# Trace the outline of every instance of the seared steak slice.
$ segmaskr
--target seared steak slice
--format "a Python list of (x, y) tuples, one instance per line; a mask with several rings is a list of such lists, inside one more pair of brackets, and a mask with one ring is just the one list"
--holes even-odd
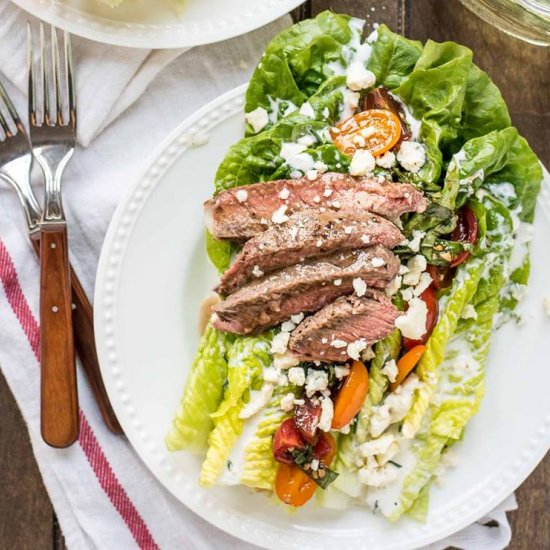
[(392, 248), (402, 241), (404, 237), (396, 226), (388, 220), (373, 213), (353, 211), (346, 212), (306, 210), (291, 216), (288, 222), (278, 225), (274, 225), (261, 234), (247, 241), (231, 267), (225, 272), (217, 289), (221, 294), (229, 294), (235, 291), (249, 280), (283, 267), (295, 264), (306, 259), (341, 251), (379, 245)]
[(409, 184), (388, 182), (366, 177), (357, 178), (341, 173), (325, 173), (312, 180), (306, 177), (295, 180), (280, 180), (253, 184), (224, 191), (205, 203), (206, 225), (214, 237), (220, 239), (245, 240), (260, 233), (270, 226), (285, 220), (286, 216), (307, 209), (353, 209), (369, 211), (394, 220), (406, 212), (423, 212), (427, 207), (429, 201), (415, 187)]
[(292, 332), (289, 343), (289, 349), (295, 354), (306, 360), (337, 361), (347, 361), (350, 357), (347, 346), (358, 341), (360, 349), (380, 340), (390, 334), (394, 329), (395, 320), (399, 317), (400, 313), (388, 298), (381, 291), (369, 290), (362, 298), (355, 295), (343, 296), (306, 319)]
[[(353, 280), (360, 277), (368, 287), (384, 288), (397, 274), (400, 263), (398, 258), (389, 250), (379, 246), (368, 249), (349, 251), (335, 254), (288, 267), (278, 271), (267, 277), (251, 282), (214, 307), (213, 325), (216, 329), (238, 334), (248, 334), (261, 331), (287, 320), (291, 315), (316, 311), (340, 296), (354, 292)], [(382, 259), (384, 263), (374, 260)]]

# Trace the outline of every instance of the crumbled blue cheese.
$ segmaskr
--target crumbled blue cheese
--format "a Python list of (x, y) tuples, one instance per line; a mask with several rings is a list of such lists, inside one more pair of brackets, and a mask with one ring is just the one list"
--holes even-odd
[(330, 342), (330, 346), (339, 349), (344, 348), (348, 345), (346, 341), (339, 339), (335, 339)]
[[(275, 352), (273, 349), (273, 342), (271, 349), (272, 353), (274, 353), (273, 362), (274, 366), (281, 369), (288, 369), (299, 364), (300, 362), (299, 358), (289, 353), (286, 353), (286, 349), (288, 344), (288, 339), (284, 347), (284, 352)], [(290, 337), (290, 333), (284, 333), (286, 334)], [(278, 349), (280, 344), (278, 344), (277, 347)]]
[(363, 279), (359, 278), (354, 278), (352, 282), (353, 287), (355, 292), (358, 297), (361, 297), (365, 295), (367, 290), (367, 285), (366, 283)]
[(297, 325), (304, 319), (304, 313), (300, 313), (291, 316), (291, 321)]
[(370, 151), (363, 149), (357, 149), (354, 154), (351, 161), (349, 171), (351, 175), (356, 176), (363, 176), (373, 172), (376, 164), (374, 157)]
[(342, 91), (343, 98), (343, 102), (340, 114), (340, 120), (338, 121), (343, 121), (354, 115), (359, 103), (360, 97), (360, 93), (352, 91), (345, 87)]
[(321, 392), (328, 388), (329, 381), (328, 374), (326, 371), (314, 369), (309, 369), (306, 378), (306, 383), (305, 388), (307, 397), (311, 397), (317, 392)]
[(272, 215), (271, 219), (273, 223), (278, 224), (284, 223), (284, 222), (288, 221), (289, 217), (285, 214), (287, 210), (287, 206), (285, 205), (281, 205)]
[(412, 239), (408, 241), (407, 245), (410, 250), (416, 253), (419, 252), (422, 239), (425, 237), (426, 233), (423, 231), (417, 230), (413, 230), (412, 237)]
[(244, 407), (239, 414), (239, 418), (244, 419), (249, 418), (257, 413), (265, 407), (272, 397), (274, 388), (273, 384), (268, 383), (264, 383), (260, 390), (252, 390), (250, 393), (250, 400)]
[(340, 286), (342, 283), (342, 279), (335, 279), (333, 282), (334, 286)]
[(284, 332), (291, 332), (296, 328), (296, 324), (291, 320), (289, 320), (284, 322), (283, 322), (281, 326), (281, 330)]
[(312, 107), (310, 103), (306, 101), (307, 102), (303, 103), (299, 110), (300, 114), (313, 119), (316, 117), (315, 112)]
[(478, 316), (474, 306), (471, 304), (467, 304), (464, 308), (462, 312), (461, 317), (463, 319), (472, 319), (476, 320)]
[(371, 261), (371, 265), (376, 268), (384, 266), (386, 264), (385, 260), (379, 257), (375, 256), (376, 257), (373, 257)]
[(276, 384), (278, 384), (281, 372), (280, 369), (273, 366), (265, 368), (264, 367), (263, 374), (263, 378), (264, 382)]
[(402, 285), (402, 276), (398, 275), (397, 274), (387, 287), (386, 290), (386, 295), (390, 297), (394, 295), (398, 292)]
[(271, 345), (271, 352), (277, 354), (283, 354), (287, 351), (288, 344), (290, 337), (290, 332), (280, 332), (274, 336)]
[(376, 81), (376, 77), (373, 72), (367, 69), (361, 61), (354, 61), (349, 66), (346, 72), (346, 83), (349, 89), (356, 92), (374, 86)]
[(281, 147), (280, 156), (285, 160), (289, 167), (296, 171), (300, 171), (302, 174), (314, 168), (314, 161), (312, 156), (304, 151), (308, 148), (305, 144), (292, 142), (283, 142)]
[(238, 189), (235, 194), (236, 198), (237, 198), (238, 202), (243, 203), (248, 199), (248, 192), (244, 189)]
[(289, 198), (290, 194), (289, 188), (285, 187), (279, 192), (279, 198), (283, 200), (287, 200)]
[(414, 296), (419, 296), (432, 285), (433, 281), (431, 275), (427, 272), (422, 272), (418, 284), (414, 288), (413, 292)]
[(259, 107), (254, 110), (250, 112), (245, 114), (246, 122), (252, 126), (254, 132), (257, 133), (261, 131), (269, 122), (268, 112), (262, 107)]
[(411, 141), (403, 141), (397, 153), (397, 159), (400, 165), (406, 170), (415, 173), (419, 171), (426, 162), (426, 153), (423, 145), (419, 143)]
[(395, 320), (395, 326), (399, 329), (404, 337), (416, 340), (420, 339), (425, 334), (426, 330), (427, 312), (428, 314), (427, 306), (424, 300), (414, 297), (408, 302), (409, 306), (406, 312)]
[(334, 412), (333, 403), (332, 399), (329, 397), (321, 397), (321, 415), (319, 421), (318, 428), (323, 431), (327, 432), (330, 431)]
[(403, 283), (408, 286), (416, 286), (420, 281), (420, 277), (423, 272), (426, 271), (427, 266), (427, 262), (425, 257), (419, 254), (409, 259), (407, 263), (406, 269), (400, 268), (400, 272), (403, 276)]
[(306, 381), (306, 377), (304, 369), (301, 367), (293, 367), (288, 370), (288, 378), (289, 382), (297, 386), (304, 386)]
[(319, 173), (323, 173), (327, 172), (328, 168), (328, 165), (322, 161), (319, 160), (314, 163), (314, 170), (315, 168), (318, 172)]
[(360, 445), (359, 450), (361, 456), (365, 457), (374, 456), (385, 453), (396, 440), (395, 434), (390, 433), (386, 433), (375, 439), (370, 440)]
[(376, 158), (376, 164), (382, 168), (389, 169), (395, 166), (396, 162), (396, 158), (395, 154), (391, 151), (387, 151), (387, 152), (380, 156)]
[(384, 487), (395, 481), (398, 475), (398, 468), (392, 465), (388, 465), (381, 468), (363, 468), (359, 470), (359, 479), (364, 485), (375, 487)]
[(346, 350), (349, 357), (355, 360), (359, 360), (362, 352), (367, 346), (367, 342), (363, 339), (359, 339), (349, 343)]
[(346, 366), (335, 366), (334, 369), (335, 377), (339, 380), (343, 379), (344, 378), (349, 375), (350, 371), (350, 368)]
[(295, 395), (292, 393), (288, 393), (280, 399), (280, 407), (283, 411), (288, 412), (292, 411), (294, 409), (295, 403)]
[(262, 277), (264, 274), (264, 272), (262, 271), (258, 265), (254, 265), (252, 272), (252, 276), (253, 275), (258, 278)]
[(381, 371), (382, 373), (386, 375), (388, 379), (391, 383), (395, 382), (398, 374), (397, 362), (393, 359), (387, 361)]
[[(410, 409), (413, 399), (415, 391), (422, 386), (422, 384), (415, 373), (411, 373), (404, 382), (397, 387), (394, 392), (388, 394), (381, 405), (373, 408), (370, 424), (370, 432), (372, 437), (377, 438), (392, 424), (402, 421), (405, 417)], [(415, 434), (408, 434), (404, 437), (413, 437)]]

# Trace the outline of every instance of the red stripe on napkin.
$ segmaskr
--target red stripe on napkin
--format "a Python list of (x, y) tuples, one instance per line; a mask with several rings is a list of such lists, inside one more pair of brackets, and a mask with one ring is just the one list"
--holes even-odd
[[(115, 474), (84, 413), (80, 409), (80, 428), (79, 443), (101, 487), (127, 526), (140, 548), (144, 550), (155, 550), (159, 548), (142, 518)], [(0, 238), (0, 279), (4, 288), (8, 301), (26, 336), (35, 357), (40, 361), (40, 328), (31, 310), (20, 285), (16, 269), (9, 252)]]

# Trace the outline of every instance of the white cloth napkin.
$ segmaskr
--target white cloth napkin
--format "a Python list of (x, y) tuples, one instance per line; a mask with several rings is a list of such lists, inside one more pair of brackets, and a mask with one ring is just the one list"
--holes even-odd
[[(165, 490), (142, 463), (125, 439), (110, 434), (104, 426), (92, 399), (85, 379), (79, 376), (81, 416), (81, 434), (78, 444), (67, 450), (53, 450), (42, 442), (39, 431), (38, 320), (38, 265), (27, 239), (23, 217), (14, 193), (2, 185), (0, 195), (0, 365), (27, 423), (35, 455), (69, 548), (73, 550), (104, 549), (240, 549), (255, 548), (220, 531), (192, 513)], [(291, 21), (285, 17), (259, 30), (232, 40), (188, 51), (166, 66), (179, 53), (126, 50), (74, 38), (78, 67), (80, 143), (85, 146), (78, 149), (66, 172), (64, 183), (64, 200), (70, 226), (72, 262), (91, 296), (99, 253), (108, 224), (121, 196), (136, 179), (150, 153), (167, 134), (200, 106), (247, 80), (267, 41)], [(0, 13), (0, 69), (20, 111), (25, 112), (24, 96), (23, 25), (28, 16), (4, 0)], [(505, 512), (516, 507), (513, 495), (484, 519), (448, 539), (430, 547), (435, 550), (451, 545), (469, 550), (500, 550), (508, 545), (511, 535)], [(483, 527), (482, 522), (497, 521), (498, 527)]]

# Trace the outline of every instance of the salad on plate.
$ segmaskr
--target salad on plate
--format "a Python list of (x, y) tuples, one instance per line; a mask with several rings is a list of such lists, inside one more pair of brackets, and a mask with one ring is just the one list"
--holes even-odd
[(543, 172), (535, 154), (513, 126), (502, 95), (485, 72), (473, 63), (471, 50), (453, 42), (423, 44), (403, 37), (381, 24), (363, 41), (364, 21), (326, 11), (281, 33), (270, 42), (252, 77), (245, 97), (246, 136), (230, 148), (216, 173), (213, 197), (205, 203), (208, 256), (221, 275), (182, 400), (165, 442), (171, 451), (188, 450), (205, 455), (199, 479), (201, 486), (244, 485), (295, 508), (311, 501), (333, 510), (362, 505), (394, 522), (405, 514), (422, 521), (427, 515), (430, 486), (452, 460), (452, 449), (481, 403), (492, 332), (504, 323), (517, 321), (516, 307), (526, 289), (530, 269), (529, 248), (536, 200)]

